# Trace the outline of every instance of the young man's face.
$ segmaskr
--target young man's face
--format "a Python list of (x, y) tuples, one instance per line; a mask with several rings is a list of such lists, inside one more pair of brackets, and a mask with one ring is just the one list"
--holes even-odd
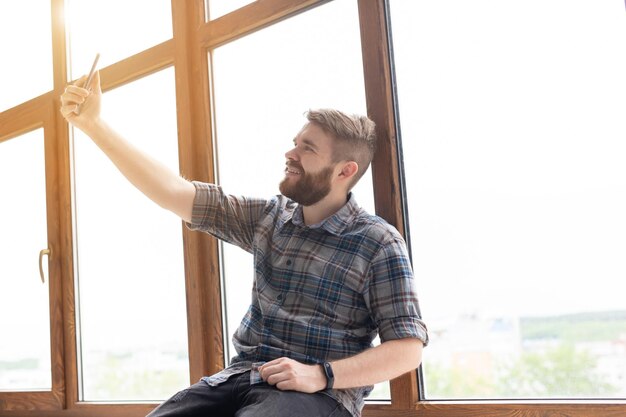
[(285, 178), (281, 182), (279, 188), (283, 195), (305, 206), (314, 205), (328, 195), (332, 187), (332, 178), (336, 164), (332, 163), (332, 138), (325, 133), (320, 127), (314, 124), (307, 124), (299, 133), (294, 140), (294, 147), (285, 154), (286, 160)]

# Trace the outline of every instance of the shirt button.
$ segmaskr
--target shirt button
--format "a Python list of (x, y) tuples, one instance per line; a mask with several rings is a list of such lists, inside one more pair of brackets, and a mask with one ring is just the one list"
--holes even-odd
[(278, 294), (277, 299), (279, 301), (281, 301), (283, 299), (283, 295), (282, 294)]
[(286, 264), (288, 265), (286, 266), (290, 266), (292, 263), (292, 261), (291, 260), (287, 260)]

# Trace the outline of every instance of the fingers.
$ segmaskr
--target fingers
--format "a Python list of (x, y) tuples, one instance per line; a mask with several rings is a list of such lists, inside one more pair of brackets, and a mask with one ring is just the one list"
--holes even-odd
[(61, 106), (60, 110), (64, 118), (69, 119), (77, 114), (76, 113), (78, 107), (77, 103), (72, 105), (67, 105)]
[(265, 364), (259, 369), (262, 378), (269, 384), (274, 386), (280, 390), (291, 390), (310, 393), (319, 391), (324, 388), (326, 382), (324, 376), (320, 374), (321, 372), (319, 365), (307, 365), (288, 358), (280, 358)]
[(280, 390), (298, 390), (299, 384), (296, 373), (292, 371), (288, 370), (283, 370), (283, 371), (273, 374), (266, 379), (267, 384), (274, 386)]
[(261, 376), (268, 384), (272, 385), (276, 385), (289, 380), (295, 377), (295, 374), (289, 365), (289, 363), (285, 361), (281, 358), (267, 363), (260, 368), (260, 372)]
[(92, 94), (100, 95), (101, 93), (99, 71), (96, 71), (91, 81), (88, 86), (84, 86), (87, 80), (87, 76), (83, 76), (73, 83), (67, 86), (60, 97), (61, 105), (60, 111), (65, 119), (70, 120), (77, 116), (82, 105), (87, 101), (89, 96)]
[(76, 92), (70, 91), (69, 87), (61, 96), (61, 105), (72, 104), (82, 104), (86, 99), (89, 93), (85, 94), (86, 90), (80, 89), (82, 91)]
[(71, 85), (66, 88), (64, 93), (60, 96), (61, 102), (61, 107), (60, 111), (65, 119), (74, 115), (80, 105), (85, 102), (88, 95), (88, 91), (82, 88)]
[(68, 85), (61, 96), (61, 104), (64, 105), (82, 104), (90, 94), (89, 91), (83, 88), (76, 85)]

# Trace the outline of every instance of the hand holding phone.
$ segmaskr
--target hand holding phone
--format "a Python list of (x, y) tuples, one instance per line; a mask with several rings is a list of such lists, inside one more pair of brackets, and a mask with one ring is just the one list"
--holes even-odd
[[(98, 53), (95, 58), (92, 65), (91, 69), (89, 73), (86, 81), (84, 85), (84, 88), (89, 89), (89, 86), (92, 80), (95, 73), (100, 54)], [(76, 108), (74, 111), (75, 114), (78, 115), (80, 114), (80, 109), (81, 105), (77, 104)]]

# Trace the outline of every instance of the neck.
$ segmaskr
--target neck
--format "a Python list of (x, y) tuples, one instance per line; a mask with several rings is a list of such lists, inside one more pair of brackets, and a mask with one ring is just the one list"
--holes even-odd
[(332, 216), (344, 206), (348, 200), (347, 194), (343, 193), (334, 196), (330, 194), (316, 204), (309, 206), (303, 206), (304, 223), (308, 226), (320, 223), (327, 218)]

